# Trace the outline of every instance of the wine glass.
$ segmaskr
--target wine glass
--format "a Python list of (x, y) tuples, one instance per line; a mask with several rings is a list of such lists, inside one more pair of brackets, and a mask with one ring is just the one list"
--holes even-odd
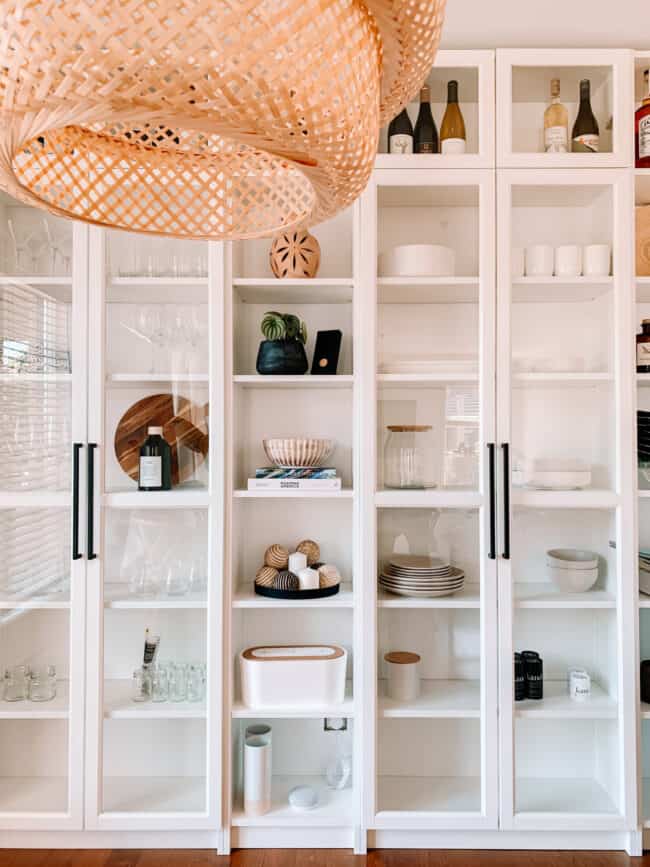
[(16, 232), (13, 220), (8, 217), (7, 222), (8, 231), (12, 242), (16, 272), (20, 273), (25, 271), (25, 265), (22, 258), (27, 254), (27, 249), (25, 239), (20, 237)]
[(140, 337), (148, 342), (151, 351), (149, 368), (148, 372), (152, 375), (155, 371), (155, 348), (154, 337), (160, 326), (159, 315), (152, 307), (145, 307), (139, 310), (137, 318), (137, 332)]

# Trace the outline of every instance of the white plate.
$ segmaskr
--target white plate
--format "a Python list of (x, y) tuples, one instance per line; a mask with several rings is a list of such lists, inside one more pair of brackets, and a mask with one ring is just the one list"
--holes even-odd
[(417, 586), (445, 585), (460, 580), (465, 576), (461, 573), (441, 579), (405, 579), (385, 574), (387, 573), (380, 573), (382, 578), (396, 584), (401, 584)]
[(389, 564), (396, 567), (411, 570), (425, 570), (438, 569), (451, 565), (439, 558), (426, 555), (392, 555), (388, 560)]
[(399, 569), (394, 567), (389, 566), (384, 570), (386, 574), (405, 577), (445, 577), (451, 575), (451, 566), (437, 571), (423, 572), (412, 572), (408, 570)]
[(442, 584), (424, 585), (417, 585), (388, 581), (380, 576), (379, 580), (381, 584), (386, 586), (397, 587), (419, 591), (432, 590), (440, 590), (452, 587), (456, 587), (464, 583), (464, 579), (460, 579), (456, 581)]
[(397, 595), (416, 598), (436, 598), (451, 595), (459, 591), (454, 589), (438, 591), (413, 591), (386, 587), (383, 588), (388, 592)]

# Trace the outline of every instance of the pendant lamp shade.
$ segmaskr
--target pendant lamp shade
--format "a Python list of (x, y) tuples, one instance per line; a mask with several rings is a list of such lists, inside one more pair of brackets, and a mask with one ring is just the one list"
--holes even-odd
[(365, 187), (372, 169), (380, 126), (396, 114), (417, 88), (434, 60), (443, 17), (443, 0), (127, 0), (0, 0), (0, 188), (22, 201), (60, 215), (108, 227), (168, 236), (210, 239), (254, 238), (320, 222), (352, 203)]

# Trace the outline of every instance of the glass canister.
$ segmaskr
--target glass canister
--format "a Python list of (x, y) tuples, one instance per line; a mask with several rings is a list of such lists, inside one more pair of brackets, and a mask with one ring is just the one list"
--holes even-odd
[(429, 425), (387, 425), (388, 434), (384, 446), (384, 484), (386, 488), (411, 489), (436, 488), (438, 484), (437, 452), (433, 427)]

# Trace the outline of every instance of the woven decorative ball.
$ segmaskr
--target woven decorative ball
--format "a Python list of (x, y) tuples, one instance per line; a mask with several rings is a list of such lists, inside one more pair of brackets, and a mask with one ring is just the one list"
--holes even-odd
[(349, 206), (366, 187), (374, 165), (379, 128), (389, 122), (412, 97), (433, 64), (442, 26), (445, 0), (292, 0), (277, 5), (264, 0), (128, 0), (29, 0), (0, 0), (0, 188), (22, 201), (63, 216), (113, 228), (175, 237), (221, 239), (265, 237), (317, 224)]
[(264, 565), (272, 567), (279, 570), (284, 569), (288, 566), (289, 550), (283, 546), (278, 544), (274, 544), (267, 548), (264, 557)]
[(274, 239), (270, 251), (270, 265), (274, 275), (278, 278), (312, 278), (316, 276), (320, 262), (320, 245), (315, 237), (305, 230), (282, 233)]
[(278, 570), (269, 566), (262, 566), (256, 574), (255, 583), (261, 586), (273, 587), (274, 581), (278, 574)]
[(341, 581), (341, 576), (337, 567), (332, 564), (325, 564), (319, 568), (318, 572), (319, 574), (319, 585), (321, 589), (338, 585)]
[(302, 541), (296, 546), (296, 550), (304, 554), (307, 558), (308, 565), (310, 566), (314, 563), (319, 561), (320, 557), (320, 549), (318, 544), (312, 540), (307, 539)]
[(298, 576), (288, 570), (284, 570), (279, 572), (274, 581), (273, 585), (275, 589), (289, 591), (298, 591), (300, 588), (300, 584)]

